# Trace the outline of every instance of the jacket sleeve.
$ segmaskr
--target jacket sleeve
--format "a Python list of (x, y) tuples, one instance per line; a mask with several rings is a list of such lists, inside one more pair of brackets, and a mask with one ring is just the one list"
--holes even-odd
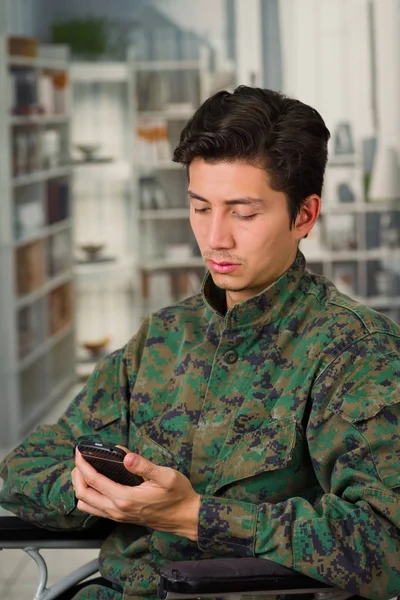
[(18, 516), (39, 526), (56, 529), (70, 529), (86, 527), (96, 519), (77, 510), (75, 497), (71, 480), (71, 472), (75, 465), (74, 456), (75, 447), (81, 437), (94, 436), (103, 441), (127, 446), (130, 391), (134, 383), (140, 358), (140, 335), (123, 349), (115, 352), (98, 363), (86, 385), (56, 424), (40, 426), (0, 463), (0, 475), (4, 480), (4, 486), (0, 493), (0, 505)]
[(398, 565), (400, 546), (400, 359), (398, 351), (367, 354), (363, 351), (370, 344), (364, 343), (343, 353), (326, 368), (316, 381), (312, 391), (312, 407), (307, 430), (307, 441), (313, 467), (323, 492), (315, 505), (298, 496), (276, 504), (264, 503), (258, 505), (209, 496), (202, 497), (198, 534), (198, 547), (219, 554), (264, 557), (316, 579), (372, 600), (386, 600), (400, 593), (400, 571)]

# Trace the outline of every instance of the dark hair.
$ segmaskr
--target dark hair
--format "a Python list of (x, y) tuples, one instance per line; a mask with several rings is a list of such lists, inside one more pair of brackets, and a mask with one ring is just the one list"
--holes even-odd
[(195, 113), (182, 131), (179, 144), (174, 152), (173, 161), (189, 166), (192, 160), (198, 157), (208, 162), (229, 161), (240, 161), (262, 166), (268, 172), (271, 187), (286, 194), (291, 222), (293, 224), (304, 200), (311, 194), (321, 195), (327, 156), (327, 144), (330, 134), (320, 114), (313, 108), (301, 102), (274, 91), (265, 89), (240, 86), (233, 93), (221, 91), (208, 98)]

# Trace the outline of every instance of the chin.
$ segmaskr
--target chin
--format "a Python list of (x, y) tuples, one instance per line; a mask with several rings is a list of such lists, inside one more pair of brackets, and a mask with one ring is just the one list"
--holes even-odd
[(247, 286), (240, 285), (239, 283), (235, 285), (231, 282), (225, 280), (221, 277), (214, 277), (213, 275), (213, 279), (214, 283), (218, 288), (228, 292), (239, 292), (243, 291), (247, 289)]

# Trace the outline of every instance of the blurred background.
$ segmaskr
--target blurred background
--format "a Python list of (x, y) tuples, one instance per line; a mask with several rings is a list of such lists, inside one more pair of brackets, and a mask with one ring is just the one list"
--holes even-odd
[[(82, 386), (101, 356), (125, 344), (148, 312), (198, 291), (205, 270), (189, 228), (185, 172), (170, 159), (184, 123), (206, 97), (220, 89), (232, 89), (241, 83), (280, 90), (314, 106), (323, 116), (332, 134), (321, 218), (310, 236), (301, 245), (311, 269), (332, 279), (340, 289), (400, 323), (400, 181), (399, 172), (400, 114), (400, 0), (92, 0), (0, 0), (0, 457), (40, 422), (54, 422)], [(0, 596), (2, 600), (30, 600), (37, 576), (32, 560), (12, 550), (3, 553), (0, 569)], [(61, 558), (46, 551), (52, 582), (97, 553), (65, 550)]]
[(341, 290), (400, 322), (400, 185), (398, 155), (400, 140), (400, 0), (101, 0), (0, 0), (0, 447), (11, 446), (70, 398), (89, 376), (98, 358), (126, 343), (148, 312), (198, 291), (205, 270), (189, 228), (185, 171), (170, 158), (184, 124), (203, 100), (215, 91), (245, 84), (277, 89), (305, 101), (320, 111), (332, 133), (321, 219), (302, 247), (310, 268), (331, 278)]

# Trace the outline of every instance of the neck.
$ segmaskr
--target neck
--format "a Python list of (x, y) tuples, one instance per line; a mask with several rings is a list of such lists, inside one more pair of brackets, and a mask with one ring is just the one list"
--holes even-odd
[(266, 290), (278, 280), (293, 264), (296, 258), (298, 249), (297, 246), (295, 252), (290, 255), (278, 272), (274, 273), (262, 284), (256, 284), (240, 290), (226, 290), (226, 305), (228, 310), (236, 304), (243, 302), (253, 297)]

